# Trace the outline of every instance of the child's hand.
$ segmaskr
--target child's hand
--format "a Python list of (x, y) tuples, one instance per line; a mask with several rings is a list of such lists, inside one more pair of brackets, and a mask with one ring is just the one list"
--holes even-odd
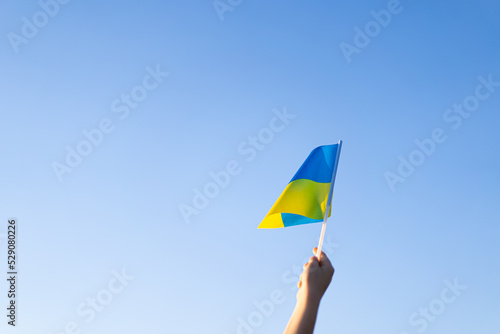
[[(297, 294), (297, 300), (305, 302), (310, 301), (319, 302), (329, 285), (332, 279), (334, 273), (334, 269), (328, 258), (324, 252), (322, 252), (320, 261), (319, 263), (316, 256), (311, 257), (309, 261), (304, 266), (303, 272), (300, 277), (300, 281), (298, 283), (299, 290)], [(312, 252), (316, 255), (317, 248), (315, 247)]]
[[(298, 285), (299, 289), (297, 293), (297, 304), (284, 332), (286, 334), (312, 334), (314, 329), (315, 324), (320, 301), (330, 283), (334, 273), (334, 269), (325, 253), (321, 253), (319, 263), (316, 256), (311, 257), (308, 263), (305, 264)], [(313, 253), (316, 254), (317, 248), (313, 248)]]

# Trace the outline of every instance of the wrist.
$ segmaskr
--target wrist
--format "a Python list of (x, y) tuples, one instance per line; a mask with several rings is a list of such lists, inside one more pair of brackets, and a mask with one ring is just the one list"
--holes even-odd
[(305, 293), (298, 298), (298, 303), (307, 308), (314, 307), (314, 308), (318, 308), (322, 297), (322, 294), (314, 293)]

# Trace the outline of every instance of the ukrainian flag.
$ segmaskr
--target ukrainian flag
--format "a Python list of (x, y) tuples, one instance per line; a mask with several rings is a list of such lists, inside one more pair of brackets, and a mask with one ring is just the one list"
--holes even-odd
[[(334, 173), (336, 170), (342, 142), (337, 143), (339, 144), (319, 146), (312, 151), (280, 196), (259, 226), (258, 228), (279, 228), (318, 222), (323, 221), (328, 203), (329, 194), (331, 198), (331, 193), (330, 189), (334, 180)], [(331, 208), (328, 217), (331, 214)]]

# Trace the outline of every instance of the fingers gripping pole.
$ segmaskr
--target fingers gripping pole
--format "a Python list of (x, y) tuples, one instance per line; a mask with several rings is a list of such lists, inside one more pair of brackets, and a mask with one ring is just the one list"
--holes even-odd
[(319, 262), (321, 257), (322, 248), (325, 234), (328, 215), (330, 211), (332, 201), (334, 184), (336, 176), (339, 159), (342, 145), (342, 140), (339, 140), (334, 169), (332, 174), (332, 178), (329, 192), (328, 196), (327, 205), (325, 212), (324, 219), (322, 226), (319, 243), (316, 254)]

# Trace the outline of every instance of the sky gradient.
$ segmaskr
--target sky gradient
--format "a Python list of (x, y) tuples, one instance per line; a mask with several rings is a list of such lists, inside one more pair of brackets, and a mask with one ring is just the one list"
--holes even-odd
[[(344, 140), (324, 249), (337, 270), (320, 308), (315, 333), (474, 333), (497, 334), (500, 327), (499, 251), (500, 89), (500, 3), (492, 0), (464, 1), (361, 1), (341, 2), (239, 1), (157, 1), (131, 2), (3, 0), (0, 6), (0, 71), (1, 197), (0, 253), (6, 262), (7, 218), (19, 219), (19, 270), (18, 329), (2, 323), (4, 333), (218, 333), (282, 333), (294, 307), (297, 277), (319, 239), (320, 223), (273, 230), (257, 230), (259, 224), (312, 149)], [(0, 284), (5, 306), (7, 283)]]

